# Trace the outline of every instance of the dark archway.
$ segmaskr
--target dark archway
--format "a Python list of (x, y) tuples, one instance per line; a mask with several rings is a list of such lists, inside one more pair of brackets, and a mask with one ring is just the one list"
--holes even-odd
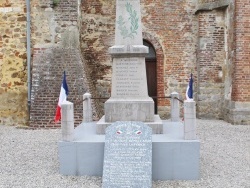
[[(156, 97), (157, 95), (157, 77), (156, 54), (155, 50), (152, 44), (145, 40), (143, 40), (143, 45), (147, 46), (149, 48), (149, 52), (145, 58), (146, 66), (147, 81), (148, 91), (148, 95), (151, 97)], [(157, 98), (153, 98), (155, 105), (155, 114), (157, 114)]]

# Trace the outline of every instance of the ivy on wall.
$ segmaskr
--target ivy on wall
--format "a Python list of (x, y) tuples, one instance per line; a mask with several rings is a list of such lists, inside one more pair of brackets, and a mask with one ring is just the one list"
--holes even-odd
[(61, 0), (53, 0), (53, 5), (56, 6), (57, 6), (60, 1)]

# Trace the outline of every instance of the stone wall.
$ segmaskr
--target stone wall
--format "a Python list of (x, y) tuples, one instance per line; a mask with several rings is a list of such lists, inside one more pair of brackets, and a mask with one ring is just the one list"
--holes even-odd
[(227, 100), (225, 104), (225, 120), (226, 120), (234, 124), (250, 124), (250, 64), (250, 56), (249, 54), (250, 48), (249, 44), (250, 40), (250, 32), (249, 25), (250, 27), (249, 12), (249, 6), (250, 0), (236, 0), (235, 3), (235, 44), (234, 48), (235, 56), (233, 69), (232, 90), (232, 95), (231, 100)]
[(212, 10), (216, 8), (227, 7), (229, 4), (235, 2), (232, 0), (197, 0), (197, 10)]
[[(1, 101), (0, 114), (0, 124), (29, 124), (33, 127), (51, 127), (58, 126), (52, 123), (59, 94), (63, 70), (68, 69), (68, 74), (72, 74), (75, 76), (68, 76), (71, 95), (68, 99), (76, 103), (76, 110), (75, 114), (77, 123), (82, 122), (82, 96), (88, 89), (87, 84), (82, 80), (85, 79), (82, 67), (84, 66), (79, 49), (79, 33), (78, 29), (79, 9), (79, 0), (61, 0), (55, 5), (52, 0), (34, 0), (30, 1), (31, 9), (31, 32), (32, 54), (32, 64), (31, 68), (32, 74), (32, 93), (31, 110), (29, 115), (27, 105), (27, 73), (26, 40), (26, 4), (25, 0), (0, 0), (0, 20), (1, 24), (0, 45), (0, 65), (1, 69), (0, 76), (0, 97)], [(72, 37), (68, 35), (73, 30), (77, 30), (76, 35)], [(67, 61), (65, 67), (61, 62), (62, 60)], [(66, 54), (63, 60), (60, 54)], [(49, 69), (53, 66), (53, 70)]]
[[(179, 91), (181, 98), (185, 99), (185, 92), (190, 73), (194, 72), (194, 83), (195, 99), (197, 103), (197, 113), (199, 118), (222, 118), (232, 123), (239, 124), (250, 124), (249, 50), (249, 6), (250, 0), (186, 0), (174, 1), (170, 0), (162, 1), (141, 0), (143, 38), (152, 44), (155, 48), (157, 61), (157, 96), (169, 96), (172, 91)], [(38, 108), (47, 99), (51, 97), (50, 93), (54, 93), (50, 110), (55, 108), (63, 69), (60, 64), (62, 56), (56, 54), (64, 53), (67, 57), (67, 65), (71, 68), (71, 55), (76, 61), (75, 67), (82, 67), (78, 77), (87, 80), (89, 86), (80, 90), (84, 92), (87, 87), (94, 97), (109, 97), (111, 90), (111, 74), (112, 60), (107, 48), (114, 45), (115, 29), (115, 1), (91, 0), (60, 0), (56, 6), (52, 0), (31, 0), (32, 64), (33, 84), (33, 105), (37, 91), (35, 82), (44, 81), (43, 89), (47, 92), (43, 99), (36, 103)], [(0, 124), (27, 124), (29, 115), (27, 109), (27, 73), (26, 40), (26, 9), (25, 0), (0, 0), (0, 98), (1, 102), (0, 111)], [(170, 104), (168, 99), (159, 99), (158, 104), (158, 113), (164, 118), (169, 118)], [(37, 67), (54, 66), (59, 67), (57, 72), (53, 72), (51, 79), (55, 77), (59, 80), (51, 80), (47, 82), (46, 78), (50, 72), (37, 71)], [(103, 100), (95, 100), (96, 108), (96, 117), (101, 117)], [(33, 126), (49, 126), (45, 123), (36, 124), (40, 118), (36, 117), (35, 113), (39, 114), (39, 110), (34, 112), (31, 119)], [(71, 30), (78, 31), (68, 40), (64, 40)], [(54, 85), (53, 90), (47, 90), (47, 84), (52, 81)], [(76, 92), (77, 86), (73, 84), (73, 90), (76, 96), (81, 95)], [(45, 121), (51, 120), (52, 116), (46, 114)], [(56, 58), (50, 54), (55, 51)]]
[[(185, 92), (188, 81), (189, 73), (194, 72), (194, 83), (195, 99), (197, 102), (197, 114), (199, 118), (208, 118), (225, 119), (231, 122), (236, 122), (237, 117), (231, 118), (233, 112), (234, 106), (241, 106), (238, 101), (242, 101), (246, 105), (249, 100), (249, 91), (246, 87), (248, 69), (243, 61), (247, 59), (249, 55), (242, 50), (236, 49), (236, 54), (238, 54), (238, 59), (234, 64), (235, 58), (235, 44), (242, 49), (247, 49), (243, 41), (249, 40), (245, 37), (234, 37), (235, 25), (235, 21), (240, 24), (236, 24), (239, 28), (236, 32), (246, 31), (248, 21), (243, 19), (241, 23), (235, 18), (235, 5), (233, 0), (208, 0), (172, 1), (152, 1), (142, 0), (141, 4), (143, 31), (143, 37), (155, 47), (157, 59), (157, 93), (158, 97), (167, 96), (174, 91), (179, 92), (181, 97), (185, 99)], [(81, 24), (81, 48), (88, 67), (90, 68), (89, 75), (93, 80), (91, 84), (99, 97), (107, 97), (110, 95), (111, 69), (111, 60), (107, 49), (114, 44), (115, 12), (115, 3), (110, 1), (92, 1), (88, 0), (81, 4), (82, 23)], [(164, 118), (169, 118), (169, 101), (161, 98), (158, 102), (158, 113)], [(246, 18), (247, 11), (240, 12), (244, 7), (244, 1), (238, 1), (239, 18)], [(243, 110), (246, 118), (246, 111), (244, 106)], [(246, 123), (241, 120), (237, 122)], [(237, 105), (232, 101), (237, 101)], [(237, 75), (237, 79), (233, 78)]]
[(198, 99), (197, 103), (198, 117), (205, 118), (215, 118), (220, 119), (225, 118), (225, 104), (231, 100), (232, 90), (233, 69), (234, 53), (234, 2), (229, 0), (205, 1), (199, 1), (197, 15), (199, 18), (199, 31), (198, 62), (198, 71), (199, 77), (198, 86)]
[(0, 0), (0, 99), (1, 103), (0, 108), (0, 124), (12, 125), (21, 124), (27, 124), (28, 120), (27, 113), (27, 78), (26, 45), (26, 24), (25, 5), (25, 1), (21, 0), (16, 3), (16, 1), (4, 0)]
[[(197, 4), (197, 15), (199, 15), (199, 51), (198, 60), (199, 64), (198, 71), (199, 75), (198, 100), (198, 117), (222, 118), (227, 121), (234, 124), (250, 124), (250, 98), (249, 96), (250, 90), (248, 86), (250, 84), (249, 80), (249, 53), (248, 36), (249, 31), (248, 27), (249, 23), (248, 15), (249, 7), (245, 7), (249, 2), (244, 1), (222, 0), (199, 0)], [(209, 64), (220, 66), (218, 67), (218, 71), (214, 70), (209, 72), (210, 67)], [(209, 74), (206, 78), (208, 82), (202, 77), (203, 73)], [(216, 82), (211, 82), (211, 79), (216, 79)], [(214, 22), (210, 20), (214, 18)], [(205, 67), (206, 71), (202, 71)], [(203, 66), (205, 61), (205, 66)]]
[(250, 38), (250, 32), (249, 25), (250, 27), (249, 12), (249, 5), (250, 1), (248, 0), (237, 0), (235, 6), (236, 7), (235, 14), (236, 19), (235, 30), (236, 35), (235, 42), (235, 63), (234, 70), (235, 68), (234, 75), (233, 86), (233, 90), (232, 95), (233, 101), (244, 102), (250, 102), (250, 86), (249, 88), (250, 82), (250, 59), (249, 54), (250, 48), (249, 44)]
[(75, 126), (79, 125), (82, 121), (82, 115), (83, 105), (82, 100), (84, 92), (89, 92), (89, 89), (87, 85), (87, 81), (84, 75), (84, 69), (79, 50), (75, 48), (69, 48), (65, 49), (61, 48), (52, 48), (50, 49), (44, 50), (42, 54), (37, 55), (34, 61), (33, 70), (31, 103), (30, 120), (30, 127), (43, 127), (48, 128), (61, 127), (60, 123), (56, 124), (54, 123), (55, 111), (57, 106), (63, 75), (63, 71), (67, 72), (66, 73), (66, 78), (69, 90), (69, 94), (67, 100), (74, 103), (74, 108)]
[[(196, 69), (196, 61), (195, 57), (196, 47), (196, 35), (197, 31), (196, 22), (196, 18), (194, 14), (196, 4), (192, 0), (186, 1), (141, 1), (142, 20), (143, 28), (143, 38), (153, 44), (156, 50), (157, 60), (157, 87), (158, 96), (169, 96), (171, 92), (176, 91), (180, 93), (184, 98), (185, 89), (188, 82), (188, 78), (191, 71)], [(96, 87), (97, 95), (101, 97), (105, 97), (110, 96), (111, 68), (111, 57), (108, 53), (108, 47), (114, 46), (115, 14), (115, 5), (114, 1), (98, 1), (85, 0), (81, 5), (82, 20), (81, 35), (81, 47), (85, 61), (91, 70), (90, 75), (93, 80), (92, 84)], [(168, 99), (161, 99), (158, 103), (158, 111), (163, 118), (169, 116), (169, 103)]]
[[(157, 63), (158, 69), (157, 70), (158, 78), (157, 76), (158, 84), (158, 96), (168, 96), (175, 91), (179, 93), (183, 100), (185, 97), (185, 92), (189, 77), (192, 71), (196, 80), (196, 74), (194, 70), (196, 69), (196, 61), (195, 56), (197, 40), (196, 36), (197, 34), (197, 25), (196, 23), (197, 19), (194, 14), (195, 6), (194, 1), (168, 1), (160, 1), (156, 2), (148, 1), (143, 1), (142, 6), (142, 19), (144, 32), (154, 36), (160, 44), (164, 55), (162, 60), (157, 57)], [(168, 118), (170, 106), (169, 99), (164, 99), (165, 104), (160, 101), (158, 105), (159, 114), (164, 118)], [(163, 84), (159, 82), (163, 78)], [(162, 70), (158, 67), (162, 65)]]
[(46, 48), (60, 44), (61, 42), (62, 35), (67, 28), (72, 27), (78, 27), (78, 0), (60, 0), (58, 4), (54, 5), (51, 0), (32, 0), (31, 3), (31, 7), (32, 41), (34, 48), (42, 48), (40, 47)]
[(199, 13), (199, 36), (198, 59), (198, 82), (199, 86), (198, 91), (198, 100), (197, 104), (198, 113), (198, 117), (209, 118), (222, 118), (222, 108), (224, 96), (224, 78), (223, 73), (227, 71), (224, 70), (225, 56), (225, 35), (226, 31), (225, 20), (225, 16), (224, 11), (218, 10), (220, 11), (215, 10), (211, 11), (204, 11)]
[[(82, 60), (81, 52), (79, 50), (79, 31), (78, 22), (79, 16), (78, 11), (79, 5), (78, 0), (60, 0), (58, 4), (52, 4), (52, 1), (48, 0), (32, 1), (32, 42), (34, 45), (33, 51), (32, 82), (32, 93), (30, 117), (30, 127), (57, 127), (61, 125), (54, 123), (55, 110), (57, 105), (62, 79), (63, 71), (66, 71), (69, 93), (68, 100), (74, 103), (74, 106), (75, 126), (82, 122), (82, 99), (85, 92), (92, 92), (91, 88), (88, 87), (85, 64)], [(94, 119), (97, 115), (95, 105), (93, 103), (94, 115)]]

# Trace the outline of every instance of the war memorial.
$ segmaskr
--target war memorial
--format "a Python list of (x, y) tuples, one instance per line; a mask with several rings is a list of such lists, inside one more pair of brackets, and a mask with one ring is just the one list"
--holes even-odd
[(60, 173), (66, 175), (77, 175), (102, 176), (102, 183), (104, 188), (109, 187), (152, 187), (152, 180), (195, 180), (199, 178), (200, 142), (196, 135), (196, 125), (195, 102), (187, 99), (184, 103), (184, 122), (180, 121), (178, 93), (174, 92), (171, 95), (171, 120), (161, 120), (159, 116), (154, 113), (154, 103), (153, 99), (149, 97), (147, 91), (145, 63), (145, 56), (148, 52), (148, 48), (142, 44), (142, 35), (140, 5), (140, 0), (130, 0), (132, 1), (116, 0), (116, 16), (115, 43), (111, 48), (107, 49), (112, 57), (112, 86), (111, 97), (105, 102), (105, 115), (98, 121), (92, 121), (91, 94), (87, 93), (84, 94), (83, 111), (83, 123), (74, 129), (74, 104), (68, 101), (62, 104), (62, 140), (58, 141), (59, 151)]

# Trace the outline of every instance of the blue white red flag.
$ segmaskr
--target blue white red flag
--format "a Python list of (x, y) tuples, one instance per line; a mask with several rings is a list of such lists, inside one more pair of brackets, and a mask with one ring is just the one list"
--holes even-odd
[(187, 85), (186, 94), (186, 100), (193, 100), (193, 79), (192, 75), (193, 77), (192, 73), (191, 73), (188, 86)]
[(55, 119), (55, 123), (58, 123), (61, 119), (61, 105), (65, 100), (66, 102), (68, 94), (69, 90), (68, 92), (68, 87), (66, 81), (66, 74), (64, 70), (63, 80), (61, 86), (60, 94), (58, 103), (56, 111)]

